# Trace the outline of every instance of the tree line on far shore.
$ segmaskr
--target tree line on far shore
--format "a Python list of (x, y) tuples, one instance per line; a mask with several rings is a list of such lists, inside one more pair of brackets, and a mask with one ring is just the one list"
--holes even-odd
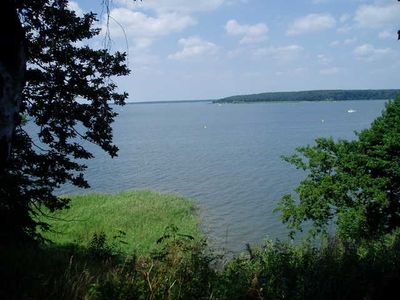
[(244, 95), (240, 95), (228, 97), (213, 101), (215, 103), (240, 103), (263, 102), (286, 101), (333, 101), (356, 100), (385, 100), (394, 99), (396, 95), (400, 93), (400, 89), (382, 89), (374, 90), (318, 90), (306, 91), (284, 92), (271, 92), (256, 94)]

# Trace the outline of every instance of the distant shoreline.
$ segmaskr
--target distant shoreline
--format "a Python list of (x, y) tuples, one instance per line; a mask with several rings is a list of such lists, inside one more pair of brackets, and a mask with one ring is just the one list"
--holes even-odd
[(174, 101), (160, 101), (138, 102), (128, 102), (124, 105), (139, 105), (146, 104), (144, 105), (166, 104), (179, 104), (198, 103), (221, 104), (258, 104), (281, 103), (288, 103), (311, 102), (334, 102), (357, 101), (387, 101), (391, 99), (357, 99), (341, 100), (337, 100), (323, 99), (321, 100), (279, 100), (257, 101), (249, 101), (227, 102), (216, 102), (216, 100), (188, 100), (178, 101), (180, 100)]
[(234, 96), (228, 97), (213, 101), (213, 103), (219, 104), (236, 103), (234, 104), (243, 103), (259, 103), (282, 102), (301, 102), (306, 101), (310, 102), (331, 101), (350, 101), (373, 100), (386, 100), (393, 99), (400, 93), (400, 89), (388, 89), (386, 90), (380, 89), (378, 90), (314, 90), (308, 91), (286, 92), (275, 92)]
[(383, 100), (388, 100), (393, 99), (400, 93), (400, 89), (378, 89), (374, 90), (316, 90), (304, 91), (282, 92), (273, 92), (254, 94), (242, 95), (238, 95), (217, 99), (189, 100), (142, 101), (138, 102), (127, 102), (126, 105), (149, 104), (176, 104), (195, 103), (230, 104), (266, 103), (271, 103), (284, 102), (288, 103), (293, 102), (308, 102), (343, 101)]
[(312, 103), (319, 102), (339, 102), (360, 101), (388, 101), (392, 99), (356, 99), (336, 100), (324, 99), (322, 100), (277, 100), (257, 101), (248, 101), (228, 102), (213, 102), (213, 104), (225, 104), (223, 105), (232, 104), (263, 104), (282, 103), (295, 103), (308, 102)]
[(126, 105), (130, 105), (145, 104), (175, 104), (194, 103), (202, 103), (200, 102), (207, 103), (214, 103), (212, 102), (216, 100), (168, 100), (164, 101), (150, 101), (132, 102), (127, 102)]

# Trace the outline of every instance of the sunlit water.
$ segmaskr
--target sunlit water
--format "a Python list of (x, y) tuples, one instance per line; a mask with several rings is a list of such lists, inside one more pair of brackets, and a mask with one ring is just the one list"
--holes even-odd
[[(265, 237), (285, 239), (286, 230), (279, 220), (278, 214), (272, 212), (278, 199), (284, 194), (290, 192), (305, 175), (280, 159), (281, 154), (293, 154), (295, 147), (312, 143), (315, 138), (320, 136), (349, 139), (354, 138), (354, 131), (367, 128), (374, 118), (378, 116), (384, 107), (384, 101), (348, 101), (346, 102), (313, 102), (254, 104), (241, 104), (219, 105), (208, 103), (162, 104), (146, 104), (128, 105), (116, 108), (120, 114), (114, 125), (115, 142), (120, 149), (119, 158), (111, 159), (97, 148), (93, 148), (96, 158), (89, 162), (89, 167), (86, 176), (91, 186), (91, 191), (112, 192), (129, 189), (150, 189), (168, 192), (175, 192), (194, 198), (198, 206), (203, 229), (208, 235), (213, 245), (235, 251), (242, 249), (246, 243), (260, 243)], [(85, 192), (69, 186), (62, 188), (62, 193)]]

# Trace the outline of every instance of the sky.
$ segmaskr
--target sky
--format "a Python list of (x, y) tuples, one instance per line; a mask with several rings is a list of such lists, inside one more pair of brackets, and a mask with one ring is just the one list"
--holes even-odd
[[(233, 95), (267, 92), (324, 89), (364, 89), (399, 88), (400, 70), (400, 43), (397, 39), (397, 31), (400, 27), (400, 3), (396, 0), (295, 0), (288, 1), (276, 0), (145, 0), (136, 2), (132, 0), (112, 0), (109, 27), (112, 51), (127, 51), (131, 75), (117, 80), (120, 89), (129, 93), (129, 102), (151, 101), (216, 99)], [(98, 13), (99, 27), (106, 29), (106, 15), (101, 5), (102, 0), (78, 0), (70, 2), (70, 7), (80, 13), (91, 11)], [(100, 38), (95, 43), (100, 44)]]

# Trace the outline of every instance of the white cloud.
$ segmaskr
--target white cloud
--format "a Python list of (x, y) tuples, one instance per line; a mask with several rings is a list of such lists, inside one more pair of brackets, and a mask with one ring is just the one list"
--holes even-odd
[(318, 54), (317, 57), (319, 63), (325, 65), (330, 63), (331, 61), (332, 63), (332, 58), (325, 56), (327, 55), (322, 54)]
[(280, 60), (290, 60), (295, 58), (305, 49), (301, 46), (297, 45), (293, 45), (277, 47), (271, 47), (259, 48), (253, 51), (253, 55), (257, 57), (269, 57)]
[(215, 54), (218, 50), (218, 46), (211, 42), (202, 39), (198, 37), (193, 36), (185, 39), (184, 37), (177, 42), (182, 46), (182, 50), (168, 56), (169, 59), (179, 60), (196, 57), (200, 57), (206, 55), (211, 55)]
[(394, 32), (392, 32), (388, 30), (383, 30), (385, 31), (381, 31), (378, 35), (380, 39), (387, 39), (391, 38), (395, 39), (396, 37), (396, 33)]
[(337, 30), (338, 34), (339, 33), (345, 34), (348, 33), (353, 30), (354, 26), (348, 24), (344, 24), (344, 25), (339, 27)]
[(354, 44), (357, 40), (357, 38), (355, 37), (351, 38), (349, 38), (344, 40), (343, 43), (345, 45), (349, 45)]
[(330, 44), (330, 46), (335, 47), (340, 45), (342, 43), (338, 40), (334, 40), (336, 41), (332, 41)]
[(355, 15), (354, 19), (358, 26), (368, 28), (377, 28), (389, 26), (398, 26), (400, 19), (400, 4), (396, 3), (385, 5), (363, 5), (358, 8)]
[(230, 20), (225, 24), (225, 29), (228, 34), (234, 36), (241, 36), (242, 38), (240, 41), (241, 44), (255, 43), (263, 41), (266, 39), (266, 35), (268, 31), (268, 26), (264, 23), (260, 23), (252, 25), (243, 24), (239, 24), (236, 20)]
[(306, 16), (298, 19), (293, 22), (293, 23), (289, 25), (287, 32), (288, 35), (297, 35), (307, 33), (316, 32), (332, 28), (336, 26), (336, 21), (331, 15), (327, 14), (310, 14)]
[(392, 54), (392, 49), (388, 48), (376, 48), (373, 46), (369, 44), (364, 44), (354, 49), (353, 53), (358, 59), (370, 62), (378, 60), (383, 58), (391, 54)]
[(229, 59), (233, 59), (242, 55), (245, 51), (245, 49), (243, 48), (236, 48), (238, 49), (230, 50), (227, 52), (227, 56)]
[(137, 47), (148, 47), (152, 43), (154, 39), (176, 32), (179, 32), (192, 25), (196, 24), (196, 21), (190, 16), (181, 15), (174, 13), (165, 13), (154, 17), (146, 15), (145, 13), (131, 10), (126, 8), (117, 8), (112, 10), (110, 14), (112, 18), (110, 22), (110, 32), (113, 37), (123, 37), (125, 33), (128, 39), (132, 39)]
[(146, 48), (152, 45), (153, 41), (153, 38), (145, 37), (136, 37), (135, 39), (134, 37), (135, 46), (138, 48)]
[(342, 14), (339, 19), (340, 22), (343, 23), (347, 22), (351, 17), (351, 15), (346, 13), (344, 14)]
[(83, 16), (84, 12), (83, 11), (80, 7), (78, 3), (74, 1), (69, 1), (67, 5), (67, 8), (70, 10), (75, 11), (76, 15), (79, 16)]
[(346, 46), (353, 44), (356, 42), (357, 42), (357, 38), (355, 37), (351, 38), (348, 38), (341, 41), (340, 40), (336, 40), (330, 43), (330, 46), (334, 47), (343, 45)]
[(134, 2), (133, 0), (117, 0), (116, 2), (121, 5), (125, 6), (132, 9), (137, 9), (141, 8), (144, 9), (148, 9), (156, 11), (160, 13), (164, 13), (175, 12), (187, 14), (198, 11), (207, 11), (214, 10), (221, 6), (225, 1), (223, 0), (203, 0), (199, 1), (187, 0), (146, 0), (142, 2), (138, 1)]

